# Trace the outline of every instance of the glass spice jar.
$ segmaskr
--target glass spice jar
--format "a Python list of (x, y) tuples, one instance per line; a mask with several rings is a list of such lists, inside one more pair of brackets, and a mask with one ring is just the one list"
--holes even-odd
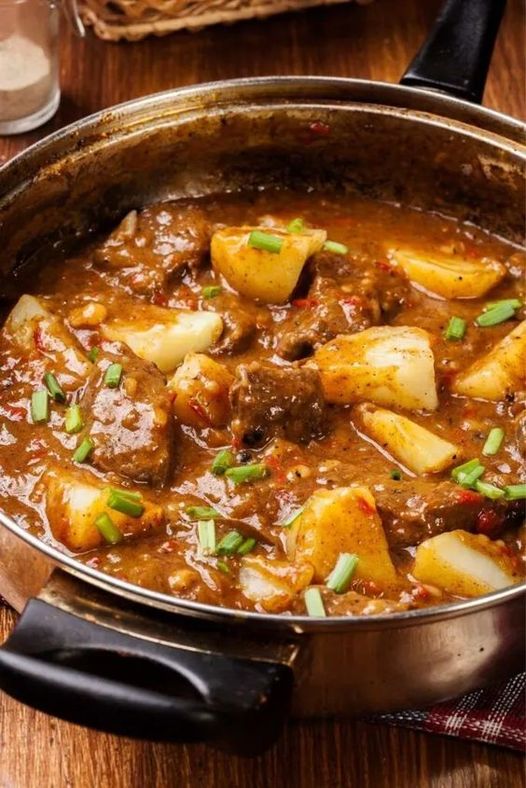
[(58, 60), (59, 4), (53, 0), (0, 0), (0, 135), (21, 133), (37, 127), (45, 122), (55, 113), (60, 100)]

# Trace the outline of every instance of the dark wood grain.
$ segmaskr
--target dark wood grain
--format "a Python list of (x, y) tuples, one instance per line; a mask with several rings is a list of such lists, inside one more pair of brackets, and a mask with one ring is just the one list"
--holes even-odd
[[(519, 788), (525, 785), (522, 757), (500, 749), (358, 722), (342, 721), (290, 723), (280, 743), (263, 757), (249, 761), (227, 757), (200, 746), (172, 746), (121, 740), (56, 721), (0, 696), (0, 788), (264, 788), (284, 786), (291, 788), (485, 788)], [(175, 86), (231, 77), (278, 74), (322, 74), (397, 81), (432, 23), (440, 0), (379, 0), (367, 7), (344, 6), (275, 18), (262, 23), (247, 23), (128, 45), (103, 44), (90, 36), (83, 43), (64, 33), (61, 71), (64, 96), (58, 114), (46, 126), (28, 135), (0, 139), (0, 163), (51, 131), (79, 117), (127, 99)], [(526, 115), (524, 44), (524, 5), (522, 0), (510, 0), (495, 52), (484, 103), (503, 112), (522, 117)], [(0, 610), (0, 641), (7, 635), (15, 621), (15, 615), (5, 607)]]

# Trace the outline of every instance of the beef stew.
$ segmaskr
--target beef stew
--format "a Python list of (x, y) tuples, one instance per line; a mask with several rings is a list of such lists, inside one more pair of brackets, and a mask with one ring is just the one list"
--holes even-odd
[(91, 566), (142, 586), (197, 601), (249, 610), (318, 615), (364, 615), (408, 610), (481, 594), (524, 579), (526, 328), (523, 291), (526, 263), (523, 251), (470, 225), (398, 206), (355, 197), (278, 192), (159, 204), (128, 214), (116, 229), (66, 261), (49, 261), (7, 317), (0, 338), (0, 466), (0, 501), (6, 512), (45, 541), (53, 541)]

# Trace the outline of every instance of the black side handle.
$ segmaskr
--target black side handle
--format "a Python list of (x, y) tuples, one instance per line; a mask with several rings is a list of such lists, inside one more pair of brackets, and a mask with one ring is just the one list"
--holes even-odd
[(446, 0), (431, 33), (401, 79), (402, 84), (443, 91), (454, 96), (476, 103), (481, 103), (487, 75), (495, 41), (507, 0)]
[(53, 716), (106, 732), (147, 740), (178, 742), (207, 742), (220, 749), (240, 755), (256, 755), (267, 749), (278, 737), (287, 713), (293, 682), (292, 669), (284, 664), (237, 658), (169, 646), (111, 630), (58, 609), (40, 600), (30, 600), (15, 630), (0, 650), (0, 688), (16, 699)]

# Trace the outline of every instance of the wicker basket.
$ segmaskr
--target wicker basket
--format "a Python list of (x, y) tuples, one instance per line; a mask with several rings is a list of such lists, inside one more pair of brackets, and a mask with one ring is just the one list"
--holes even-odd
[[(182, 29), (197, 29), (208, 25), (258, 17), (262, 18), (277, 13), (322, 5), (329, 5), (347, 1), (345, 0), (81, 0), (81, 15), (86, 24), (93, 26), (95, 32), (102, 39), (114, 41), (125, 39), (131, 41), (139, 40), (150, 34), (163, 35)], [(354, 0), (363, 4), (371, 0)]]

